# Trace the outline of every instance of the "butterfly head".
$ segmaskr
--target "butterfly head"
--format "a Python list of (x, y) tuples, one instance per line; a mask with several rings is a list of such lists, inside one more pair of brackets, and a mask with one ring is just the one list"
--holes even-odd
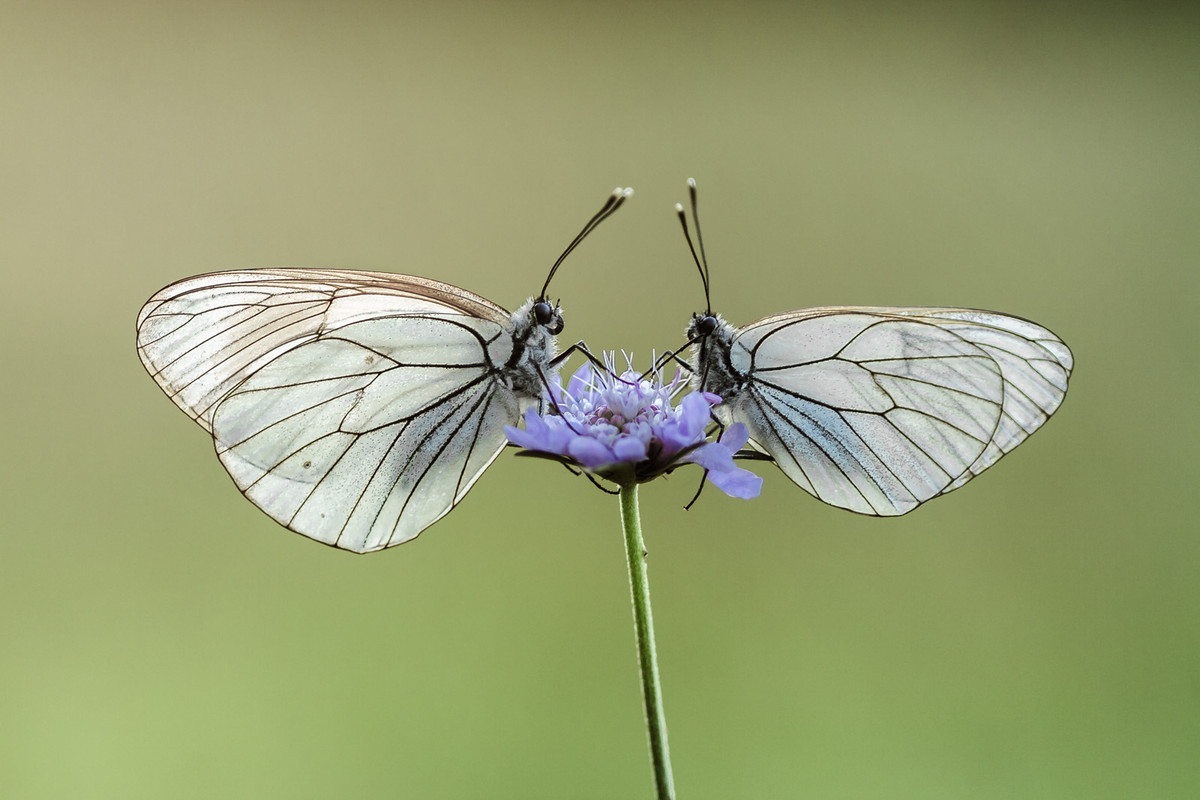
[(721, 324), (720, 319), (715, 315), (708, 312), (703, 313), (694, 313), (688, 327), (687, 334), (689, 341), (697, 341), (705, 338), (717, 331)]
[(552, 342), (555, 336), (563, 330), (565, 326), (563, 311), (557, 302), (552, 303), (544, 298), (540, 299), (530, 298), (511, 314), (511, 332), (514, 340), (529, 345)]
[(557, 301), (553, 305), (547, 300), (543, 298), (536, 301), (531, 308), (534, 321), (551, 335), (556, 335), (562, 331), (565, 325), (560, 306)]
[(692, 315), (686, 330), (687, 343), (693, 347), (694, 365), (702, 365), (708, 362), (714, 353), (729, 350), (735, 330), (720, 315), (710, 312), (697, 312)]

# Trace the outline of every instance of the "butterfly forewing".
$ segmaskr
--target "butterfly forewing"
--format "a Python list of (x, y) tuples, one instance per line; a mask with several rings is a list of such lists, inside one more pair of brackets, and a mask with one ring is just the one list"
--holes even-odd
[(449, 285), (407, 276), (333, 270), (279, 270), (246, 270), (202, 276), (166, 288), (148, 302), (139, 317), (138, 349), (145, 366), (169, 397), (213, 435), (219, 457), (241, 491), (275, 520), (302, 534), (343, 549), (364, 552), (406, 542), (451, 510), (506, 444), (502, 426), (518, 422), (522, 406), (534, 400), (511, 389), (504, 372), (513, 350), (510, 316), (500, 306)]
[(509, 316), (503, 308), (483, 298), (449, 285), (411, 276), (344, 270), (302, 269), (265, 269), (223, 272), (197, 276), (166, 287), (147, 302), (138, 317), (138, 354), (149, 373), (174, 402), (206, 429), (211, 429), (212, 408), (236, 385), (277, 356), (315, 337), (318, 332), (388, 313), (453, 312), (506, 324)]
[[(907, 513), (921, 503), (964, 484), (1037, 429), (1062, 402), (1071, 365), (1070, 353), (1052, 333), (1027, 321), (988, 312), (951, 309), (840, 307), (810, 309), (773, 316), (731, 332), (727, 347), (728, 365), (740, 385), (721, 386), (722, 369), (701, 371), (717, 377), (706, 388), (727, 396), (727, 419), (745, 422), (756, 446), (769, 454), (793, 481), (825, 502), (862, 513), (885, 516)], [(721, 337), (715, 338), (711, 358), (723, 359)]]

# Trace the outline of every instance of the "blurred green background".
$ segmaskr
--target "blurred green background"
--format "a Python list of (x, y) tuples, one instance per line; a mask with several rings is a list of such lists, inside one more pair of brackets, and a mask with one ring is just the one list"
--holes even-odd
[(696, 471), (642, 489), (666, 705), (679, 798), (1191, 798), (1200, 796), (1200, 546), (1196, 523), (1200, 168), (1200, 15), (1166, 6), (939, 4), (34, 3), (0, 5), (0, 234), (4, 523), (0, 549), (0, 796), (7, 798), (649, 798), (651, 790), (617, 502), (551, 464), (502, 457), (455, 512), (411, 545), (366, 557), (337, 552), (279, 528), (237, 494), (203, 434), (163, 397), (135, 358), (133, 322), (141, 303), (162, 285), (205, 270), (274, 265), (342, 266), (416, 273), (466, 287), (511, 308), (537, 291), (549, 265), (614, 185), (632, 184), (637, 195), (570, 258), (554, 284), (569, 313), (565, 340), (647, 354), (675, 344), (703, 297), (671, 209), (697, 177), (716, 308), (739, 324), (791, 308), (825, 304), (960, 305), (1003, 310), (1045, 323), (1073, 347), (1078, 366), (1066, 404), (1045, 430), (971, 486), (899, 520), (871, 520), (821, 505), (766, 465), (763, 497), (743, 503), (710, 491), (687, 513)]

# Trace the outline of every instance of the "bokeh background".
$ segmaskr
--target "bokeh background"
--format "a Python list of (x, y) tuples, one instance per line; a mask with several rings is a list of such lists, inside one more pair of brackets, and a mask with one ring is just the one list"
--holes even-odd
[(502, 457), (455, 512), (409, 546), (359, 558), (281, 530), (236, 493), (203, 434), (163, 397), (135, 358), (133, 322), (141, 303), (165, 283), (213, 269), (276, 265), (344, 266), (415, 273), (464, 286), (511, 308), (536, 291), (555, 256), (616, 184), (638, 193), (567, 261), (554, 286), (569, 312), (566, 340), (647, 355), (675, 344), (703, 297), (671, 209), (697, 177), (716, 307), (735, 322), (819, 304), (963, 305), (1007, 311), (1045, 323), (1073, 347), (1078, 366), (1066, 404), (1042, 432), (972, 485), (899, 520), (866, 519), (819, 504), (766, 465), (763, 497), (743, 503), (711, 491), (685, 513), (698, 473), (684, 472), (641, 491), (676, 782), (680, 798), (1190, 798), (1200, 796), (1200, 526), (1196, 526), (1200, 164), (1200, 17), (1182, 4), (822, 3), (4, 3), (0, 8), (0, 423), (4, 428), (0, 481), (0, 796), (7, 798), (649, 798), (651, 790), (617, 503), (552, 464)]

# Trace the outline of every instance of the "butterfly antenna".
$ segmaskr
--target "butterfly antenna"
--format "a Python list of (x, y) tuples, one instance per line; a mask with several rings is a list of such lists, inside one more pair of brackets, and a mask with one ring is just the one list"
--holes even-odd
[(701, 229), (698, 216), (698, 192), (696, 183), (694, 178), (688, 178), (688, 182), (690, 200), (692, 209), (692, 214), (697, 236), (697, 243), (699, 247), (701, 260), (704, 270), (705, 278), (706, 300), (706, 310), (711, 314), (711, 306), (708, 300), (708, 296), (709, 278), (710, 274), (705, 251)]
[(694, 179), (689, 178), (688, 182), (692, 213), (697, 235), (696, 240), (699, 245), (699, 255), (691, 237), (683, 204), (676, 204), (675, 209), (681, 224), (688, 246), (701, 277), (705, 295), (706, 314), (711, 314), (709, 272), (701, 235), (697, 212), (697, 191)]
[(584, 238), (602, 222), (614, 213), (633, 193), (633, 189), (629, 187), (617, 187), (609, 197), (601, 208), (587, 223), (581, 231), (566, 248), (553, 265), (543, 286), (539, 299), (545, 300), (548, 287), (558, 268), (566, 258), (580, 243)]

